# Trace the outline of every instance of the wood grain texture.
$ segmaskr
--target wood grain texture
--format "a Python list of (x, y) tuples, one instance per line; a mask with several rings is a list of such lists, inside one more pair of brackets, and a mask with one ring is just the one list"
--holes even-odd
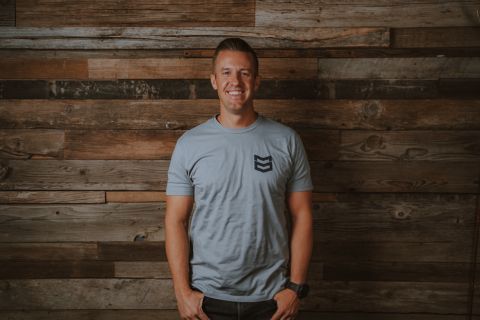
[(436, 80), (442, 78), (480, 78), (480, 58), (455, 58), (438, 57), (434, 58), (380, 58), (382, 59), (370, 58), (332, 59), (324, 58), (318, 59), (319, 71), (318, 75), (320, 79), (431, 79)]
[(15, 6), (16, 0), (4, 0), (0, 2), (0, 27), (7, 26), (15, 26)]
[(288, 27), (334, 27), (371, 26), (404, 27), (474, 26), (478, 25), (477, 15), (478, 3), (474, 1), (449, 1), (445, 0), (439, 1), (424, 0), (420, 1), (403, 1), (399, 0), (391, 1), (376, 1), (372, 0), (359, 2), (352, 0), (339, 2), (333, 1), (320, 1), (310, 0), (294, 1), (258, 0), (256, 4), (256, 26)]
[(469, 48), (480, 47), (480, 28), (478, 27), (453, 28), (455, 27), (431, 28), (408, 28), (392, 29), (392, 47), (397, 48), (418, 48), (451, 47), (467, 47)]
[(114, 159), (170, 159), (172, 153), (177, 140), (185, 131), (147, 130), (135, 130), (121, 131), (99, 130), (67, 130), (65, 134), (65, 146), (64, 155), (65, 159), (101, 159), (105, 160)]
[(336, 202), (323, 202), (315, 203), (313, 207), (315, 240), (325, 242), (334, 241), (383, 242), (444, 242), (461, 243), (471, 245), (470, 241), (473, 236), (475, 216), (475, 197), (470, 195), (394, 194), (338, 194)]
[(85, 80), (89, 78), (88, 71), (88, 61), (85, 59), (55, 59), (51, 58), (47, 59), (34, 58), (30, 59), (23, 59), (13, 58), (14, 56), (0, 60), (0, 79), (73, 79), (83, 79)]
[(167, 262), (133, 262), (119, 261), (114, 263), (114, 268), (115, 272), (114, 276), (117, 278), (143, 278), (162, 279), (166, 279), (171, 278), (171, 274)]
[(97, 261), (11, 261), (5, 262), (5, 261), (0, 264), (0, 279), (33, 279), (64, 278), (113, 278), (115, 275), (113, 262)]
[(122, 242), (116, 241), (100, 242), (98, 245), (98, 255), (100, 260), (125, 261), (166, 261), (165, 243), (158, 241), (144, 241), (144, 239), (151, 240), (146, 237), (139, 237), (134, 241)]
[[(287, 125), (297, 128), (396, 130), (480, 130), (480, 100), (327, 100), (268, 100), (255, 101), (255, 109), (262, 114)], [(217, 100), (163, 100), (145, 101), (123, 100), (0, 100), (0, 128), (11, 128), (90, 129), (168, 129), (173, 130), (193, 128), (217, 114), (219, 106)]]
[(22, 159), (43, 158), (62, 159), (63, 157), (64, 145), (64, 130), (4, 130), (0, 129), (0, 159)]
[(68, 203), (72, 204), (83, 203), (105, 203), (105, 192), (101, 191), (56, 191), (52, 192), (48, 191), (0, 191), (0, 203), (7, 204), (43, 204)]
[(165, 192), (147, 191), (139, 191), (135, 192), (125, 191), (107, 191), (106, 194), (106, 202), (127, 203), (150, 202), (166, 202), (166, 197)]
[(168, 166), (168, 161), (160, 160), (92, 160), (88, 161), (74, 160), (57, 161), (53, 160), (37, 160), (33, 161), (11, 160), (4, 160), (5, 164), (1, 166), (0, 185), (0, 190), (51, 190), (127, 190), (145, 190), (152, 191), (165, 189)]
[(387, 161), (418, 160), (447, 161), (471, 161), (480, 160), (480, 131), (399, 131), (395, 132), (387, 131), (370, 131), (346, 130), (341, 132), (340, 160), (372, 160), (376, 161), (383, 160)]
[(40, 2), (32, 0), (17, 0), (17, 9), (16, 14), (18, 27), (51, 27), (74, 26), (110, 26), (114, 27), (125, 26), (187, 27), (196, 26), (230, 26), (234, 27), (247, 26), (254, 26), (255, 1), (251, 0), (243, 1), (228, 0), (216, 1), (193, 1), (189, 0), (173, 1), (166, 0), (153, 2), (149, 1), (124, 1), (120, 2), (113, 0), (99, 1), (85, 0), (76, 1), (70, 0), (64, 1), (56, 0), (45, 2)]
[(97, 243), (92, 242), (82, 243), (68, 242), (70, 243), (0, 243), (0, 261), (11, 260), (19, 261), (23, 260), (34, 261), (69, 260), (94, 260), (98, 258), (98, 250)]
[(201, 27), (169, 28), (151, 28), (131, 27), (127, 28), (111, 27), (100, 27), (96, 28), (90, 27), (35, 28), (23, 27), (14, 28), (8, 27), (3, 27), (0, 33), (0, 49), (79, 49), (83, 50), (100, 49), (168, 49), (215, 48), (220, 41), (227, 37), (241, 37), (249, 43), (253, 48), (310, 48), (333, 47), (387, 47), (389, 43), (389, 28), (286, 28), (264, 27)]
[(133, 241), (139, 238), (153, 241), (158, 240), (164, 240), (163, 213), (165, 205), (161, 203), (153, 203), (151, 204), (102, 204), (66, 205), (25, 205), (21, 206), (13, 205), (2, 205), (0, 219), (0, 242), (35, 242), (120, 241)]

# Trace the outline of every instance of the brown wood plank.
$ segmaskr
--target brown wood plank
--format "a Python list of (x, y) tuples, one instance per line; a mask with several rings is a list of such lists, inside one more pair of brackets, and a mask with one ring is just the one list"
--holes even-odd
[(405, 27), (460, 26), (476, 26), (478, 22), (476, 12), (479, 4), (475, 1), (466, 0), (460, 1), (449, 1), (445, 0), (437, 1), (422, 0), (418, 1), (404, 1), (400, 0), (390, 1), (378, 1), (372, 0), (359, 2), (354, 0), (340, 2), (336, 1), (314, 1), (308, 0), (296, 1), (258, 0), (256, 4), (256, 26), (285, 27), (336, 27), (369, 26)]
[(0, 203), (7, 204), (49, 204), (68, 203), (72, 204), (81, 203), (105, 203), (105, 192), (101, 191), (52, 191), (54, 192), (46, 191), (0, 191)]
[(92, 242), (86, 243), (77, 243), (71, 242), (69, 243), (0, 243), (0, 260), (19, 260), (40, 261), (63, 260), (94, 260), (98, 258), (97, 249), (97, 244)]
[(255, 48), (303, 48), (340, 47), (389, 47), (389, 28), (284, 28), (264, 27), (208, 27), (176, 28), (139, 28), (97, 27), (35, 28), (23, 27), (19, 28), (3, 27), (0, 36), (0, 49), (78, 49), (82, 50), (101, 49), (168, 49), (215, 48), (218, 43), (225, 38), (231, 36), (242, 37)]
[(247, 26), (253, 26), (255, 21), (254, 11), (256, 2), (252, 0), (242, 1), (229, 0), (215, 1), (193, 1), (189, 0), (173, 1), (166, 0), (153, 2), (144, 0), (132, 2), (126, 1), (105, 0), (100, 2), (91, 0), (82, 0), (78, 1), (68, 0), (57, 0), (42, 2), (31, 0), (17, 0), (17, 27), (50, 27), (73, 26), (108, 26), (117, 27), (132, 26), (139, 27), (143, 26), (170, 27), (215, 26), (230, 26), (234, 27)]
[(138, 262), (132, 261), (133, 262), (123, 261), (115, 261), (114, 264), (115, 271), (114, 276), (117, 278), (145, 278), (162, 279), (166, 279), (171, 278), (171, 274), (167, 262), (146, 262), (142, 261)]
[[(255, 107), (260, 113), (290, 126), (298, 128), (354, 129), (387, 130), (480, 130), (480, 100), (452, 100), (440, 99), (438, 100), (256, 100)], [(0, 100), (0, 128), (102, 129), (189, 129), (207, 120), (218, 112), (219, 105), (217, 100), (160, 100), (146, 101), (124, 100)]]
[(464, 314), (466, 309), (468, 283), (405, 282), (343, 281), (320, 281), (313, 284), (309, 296), (303, 301), (304, 310), (319, 311), (366, 312), (386, 312), (395, 313), (399, 312), (408, 313), (422, 312), (426, 314), (430, 313), (445, 314)]
[(152, 191), (165, 189), (168, 166), (168, 161), (162, 160), (68, 160), (61, 161), (47, 160), (24, 161), (20, 160), (4, 160), (4, 164), (0, 166), (0, 190), (51, 190), (128, 190), (145, 190)]
[(106, 202), (127, 203), (150, 202), (166, 202), (166, 197), (165, 192), (147, 191), (140, 191), (135, 192), (125, 191), (107, 191), (106, 194)]
[(10, 58), (0, 59), (0, 79), (88, 79), (88, 64), (86, 59), (41, 59), (37, 58), (29, 59)]
[[(155, 309), (151, 310), (97, 310), (92, 310), (40, 310), (10, 311), (0, 310), (0, 316), (2, 319), (17, 320), (63, 320), (67, 319), (72, 320), (130, 320), (134, 319), (151, 320), (179, 320), (180, 318), (177, 310)], [(439, 318), (439, 320), (459, 320), (455, 318)], [(421, 320), (432, 320), (426, 318)], [(397, 320), (405, 320), (400, 318)]]
[(97, 261), (11, 261), (5, 262), (5, 261), (0, 264), (0, 279), (37, 279), (60, 278), (105, 278), (114, 277), (115, 275), (113, 262)]
[(396, 131), (398, 132), (345, 130), (341, 132), (340, 160), (372, 160), (376, 161), (383, 160), (389, 161), (408, 160), (456, 161), (469, 161), (480, 160), (480, 131)]
[(313, 209), (314, 219), (314, 236), (316, 241), (328, 242), (345, 241), (372, 242), (424, 242), (438, 242), (445, 241), (463, 243), (471, 247), (471, 241), (474, 232), (475, 210), (475, 197), (471, 195), (415, 194), (338, 194), (336, 202), (322, 202), (314, 203)]
[[(11, 320), (62, 320), (66, 319), (75, 320), (129, 320), (139, 318), (143, 320), (177, 320), (181, 318), (176, 310), (158, 310), (53, 310), (43, 311), (39, 310), (13, 311), (0, 311), (0, 317)], [(411, 313), (404, 314), (398, 313), (370, 313), (356, 312), (352, 313), (336, 312), (338, 313), (326, 312), (301, 311), (296, 319), (303, 320), (316, 320), (320, 319), (337, 320), (465, 320), (467, 315), (449, 315), (433, 314)], [(480, 317), (473, 316), (471, 320), (480, 320)]]
[(0, 27), (7, 26), (15, 26), (15, 0), (5, 0), (0, 2)]
[(146, 239), (153, 241), (164, 240), (163, 219), (164, 203), (152, 203), (150, 204), (114, 204), (56, 205), (2, 205), (0, 217), (0, 242), (42, 242), (97, 241), (133, 241), (139, 238)]
[(63, 159), (64, 137), (63, 130), (0, 130), (0, 159), (21, 159), (42, 158)]
[(0, 287), (5, 290), (0, 290), (0, 308), (4, 310), (27, 309), (174, 309), (176, 305), (171, 280), (157, 279), (40, 279), (36, 280), (0, 280)]
[(319, 71), (319, 79), (432, 79), (436, 80), (442, 78), (480, 78), (480, 58), (456, 58), (438, 57), (432, 58), (359, 58), (335, 59), (326, 58), (318, 59)]
[(397, 48), (423, 48), (446, 47), (480, 47), (480, 27), (466, 27), (462, 28), (446, 27), (441, 28), (408, 28), (392, 29), (392, 47)]
[(64, 153), (65, 159), (102, 159), (106, 160), (111, 159), (168, 159), (170, 158), (177, 140), (183, 133), (183, 131), (147, 130), (110, 131), (104, 130), (89, 131), (85, 130), (68, 130), (65, 134), (65, 149)]
[(477, 162), (458, 162), (410, 161), (394, 162), (378, 161), (374, 162), (368, 161), (339, 161), (331, 162), (313, 161), (311, 165), (315, 192), (435, 192), (458, 193), (473, 193), (478, 191), (478, 176), (480, 168)]
[(106, 242), (100, 242), (98, 245), (98, 249), (99, 259), (103, 260), (126, 261), (166, 261), (165, 245), (164, 242), (154, 241), (141, 241), (144, 239), (140, 238), (133, 242), (116, 242), (112, 241)]

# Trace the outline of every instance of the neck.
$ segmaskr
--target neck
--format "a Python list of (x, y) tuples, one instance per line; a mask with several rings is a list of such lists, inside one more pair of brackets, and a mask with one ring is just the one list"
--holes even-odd
[(231, 128), (235, 129), (248, 127), (256, 121), (258, 115), (252, 108), (250, 112), (239, 114), (233, 114), (225, 112), (220, 111), (220, 113), (217, 117), (218, 122), (225, 128)]

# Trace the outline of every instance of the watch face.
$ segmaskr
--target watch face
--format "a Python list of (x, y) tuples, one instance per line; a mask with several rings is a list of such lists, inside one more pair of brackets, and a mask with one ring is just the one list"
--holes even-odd
[(305, 284), (305, 285), (300, 286), (298, 294), (299, 296), (299, 298), (303, 298), (307, 296), (309, 291), (309, 286)]

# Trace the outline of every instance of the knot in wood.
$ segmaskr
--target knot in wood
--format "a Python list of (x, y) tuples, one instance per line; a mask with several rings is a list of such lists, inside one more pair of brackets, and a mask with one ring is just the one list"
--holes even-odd
[(366, 139), (361, 147), (362, 151), (369, 151), (379, 149), (385, 149), (385, 142), (383, 137), (376, 135), (371, 135)]
[(401, 208), (397, 208), (394, 212), (394, 218), (399, 220), (403, 220), (408, 219), (411, 217), (412, 209), (407, 207), (403, 207)]

